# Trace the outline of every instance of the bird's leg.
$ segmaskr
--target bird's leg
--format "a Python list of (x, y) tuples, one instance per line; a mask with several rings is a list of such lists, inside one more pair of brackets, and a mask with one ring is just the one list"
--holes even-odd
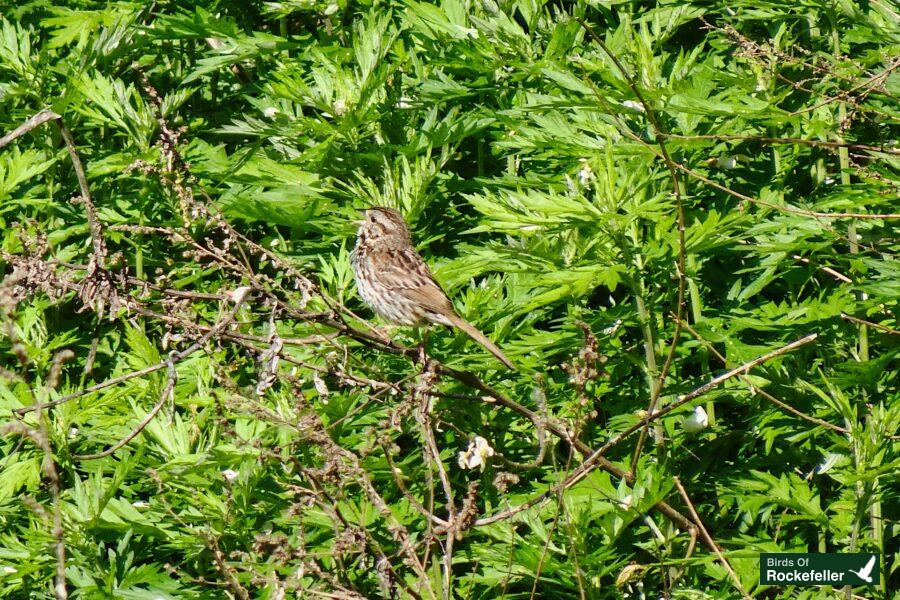
[(427, 364), (427, 359), (426, 348), (428, 340), (430, 329), (429, 327), (425, 327), (421, 342), (418, 348), (419, 354), (419, 358), (422, 362), (423, 366)]
[(378, 327), (370, 324), (370, 329), (377, 337), (381, 338), (384, 343), (389, 344), (392, 340), (393, 333), (398, 328), (395, 326), (387, 325), (380, 327)]

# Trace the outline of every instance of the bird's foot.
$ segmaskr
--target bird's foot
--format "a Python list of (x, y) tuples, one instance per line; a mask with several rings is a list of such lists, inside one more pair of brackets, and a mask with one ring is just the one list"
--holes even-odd
[(384, 343), (388, 344), (392, 342), (392, 334), (395, 327), (382, 327), (370, 326), (372, 333), (377, 337), (381, 339)]
[(423, 367), (427, 365), (428, 357), (426, 351), (425, 344), (423, 343), (417, 347), (418, 353), (418, 360), (422, 363)]

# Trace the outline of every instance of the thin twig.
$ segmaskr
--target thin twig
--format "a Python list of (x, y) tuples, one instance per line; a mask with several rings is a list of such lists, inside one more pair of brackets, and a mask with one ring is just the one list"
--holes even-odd
[[(107, 380), (84, 389), (43, 404), (43, 408), (54, 407), (89, 394), (160, 370), (167, 367), (173, 362), (178, 362), (198, 350), (202, 349), (206, 342), (215, 335), (223, 331), (235, 316), (244, 300), (244, 294), (238, 294), (235, 304), (228, 316), (212, 327), (196, 342), (185, 349), (175, 353), (169, 358), (153, 365)], [(34, 404), (14, 410), (14, 413), (21, 416), (40, 408), (38, 404)]]
[(110, 455), (127, 444), (143, 430), (161, 409), (172, 394), (177, 380), (177, 375), (175, 369), (175, 364), (194, 351), (193, 347), (202, 348), (214, 336), (228, 327), (240, 309), (247, 295), (247, 290), (241, 290), (234, 296), (234, 305), (227, 315), (221, 319), (205, 334), (194, 344), (186, 350), (171, 353), (169, 358), (163, 363), (168, 369), (167, 383), (163, 390), (157, 403), (145, 417), (130, 433), (106, 450), (95, 454), (73, 455), (76, 460), (92, 460), (102, 458)]
[(394, 479), (395, 483), (408, 502), (421, 514), (435, 524), (446, 529), (450, 526), (449, 522), (439, 517), (426, 509), (409, 491), (403, 480), (403, 474), (393, 461), (389, 448), (385, 444), (381, 444), (388, 466)]
[[(703, 395), (728, 379), (747, 372), (752, 368), (813, 341), (817, 338), (817, 334), (811, 334), (766, 354), (714, 378), (709, 382), (678, 398), (675, 402), (671, 403), (652, 414), (648, 414), (635, 424), (613, 437), (602, 446), (588, 455), (567, 479), (545, 492), (534, 497), (522, 504), (499, 513), (477, 520), (475, 526), (484, 525), (505, 519), (543, 502), (561, 489), (568, 489), (583, 479), (598, 466), (608, 471), (607, 464), (611, 464), (603, 458), (604, 454), (627, 437), (654, 421), (668, 414), (683, 405)], [(691, 524), (688, 520), (684, 530), (688, 530)]]
[(804, 264), (818, 268), (840, 281), (846, 283), (853, 283), (853, 280), (832, 268), (825, 266), (817, 266), (809, 259), (798, 254), (794, 254), (793, 258)]
[(142, 421), (127, 435), (105, 450), (94, 454), (74, 454), (72, 457), (76, 460), (85, 461), (99, 459), (110, 455), (126, 445), (139, 434), (145, 428), (168, 401), (170, 401), (177, 380), (177, 376), (174, 362), (170, 359), (167, 364), (168, 368), (167, 382), (162, 391), (159, 399), (156, 405), (150, 410)]
[(686, 135), (666, 133), (661, 135), (669, 139), (689, 141), (714, 140), (721, 141), (742, 141), (789, 145), (802, 145), (834, 149), (845, 148), (862, 151), (867, 151), (895, 155), (900, 155), (900, 148), (889, 148), (860, 144), (844, 142), (802, 139), (802, 138), (737, 135), (709, 134)]
[(49, 110), (42, 110), (30, 118), (22, 125), (0, 139), (0, 148), (35, 128), (49, 121), (55, 121), (66, 146), (69, 155), (79, 184), (81, 199), (85, 206), (93, 250), (92, 258), (95, 269), (105, 269), (106, 248), (103, 240), (102, 227), (97, 217), (95, 206), (92, 201), (84, 169), (78, 154), (71, 131), (67, 127), (59, 114)]
[(743, 194), (711, 180), (703, 175), (679, 163), (674, 163), (675, 167), (711, 187), (741, 200), (783, 212), (818, 218), (833, 219), (845, 218), (862, 219), (880, 219), (887, 220), (900, 219), (900, 213), (876, 213), (824, 212), (807, 210), (785, 205), (776, 204)]
[(729, 574), (744, 599), (750, 600), (750, 597), (743, 587), (741, 581), (720, 549), (703, 524), (679, 478), (674, 476), (673, 481), (689, 510), (696, 524), (701, 536), (706, 542), (707, 547), (712, 547), (720, 562)]
[(46, 110), (42, 110), (28, 119), (21, 125), (9, 133), (0, 138), (0, 150), (14, 140), (34, 129), (42, 124), (52, 120), (59, 119), (60, 115), (52, 111)]
[[(846, 435), (850, 432), (846, 429), (805, 413), (776, 398), (766, 391), (753, 385), (753, 384), (745, 374), (740, 374), (736, 376), (746, 383), (754, 392), (759, 394), (769, 401), (785, 411), (811, 423), (822, 426)], [(695, 330), (688, 323), (684, 323), (685, 329), (690, 333), (709, 350), (719, 358), (722, 363), (727, 365), (728, 361), (715, 347), (715, 346), (706, 340)]]
[(871, 327), (892, 335), (900, 335), (900, 330), (876, 323), (852, 316), (845, 313), (841, 313), (841, 318), (844, 320)]
[(62, 486), (55, 459), (53, 455), (49, 434), (49, 428), (46, 415), (43, 410), (39, 410), (39, 421), (41, 430), (36, 432), (34, 438), (39, 442), (44, 454), (42, 469), (47, 478), (53, 510), (52, 535), (54, 542), (54, 551), (56, 558), (56, 572), (54, 589), (56, 600), (67, 600), (68, 596), (66, 581), (66, 561), (65, 532), (63, 526), (61, 498)]

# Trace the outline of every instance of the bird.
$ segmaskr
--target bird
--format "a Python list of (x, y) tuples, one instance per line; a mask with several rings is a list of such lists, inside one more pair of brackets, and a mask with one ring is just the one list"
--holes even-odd
[(870, 584), (872, 581), (871, 573), (875, 564), (876, 556), (872, 556), (863, 568), (858, 571), (855, 571), (849, 568), (849, 572), (856, 574), (861, 579)]
[(515, 366), (498, 347), (479, 330), (457, 314), (451, 301), (432, 275), (426, 263), (415, 249), (407, 223), (400, 212), (390, 207), (374, 206), (364, 210), (364, 217), (358, 224), (356, 244), (351, 254), (351, 263), (353, 267), (359, 295), (381, 318), (393, 324), (404, 325), (420, 325), (434, 323), (460, 329), (490, 352), (508, 369), (515, 370)]

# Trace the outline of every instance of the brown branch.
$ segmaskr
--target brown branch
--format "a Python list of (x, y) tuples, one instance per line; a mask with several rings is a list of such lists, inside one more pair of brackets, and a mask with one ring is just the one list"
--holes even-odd
[(900, 213), (889, 213), (883, 214), (839, 212), (828, 213), (797, 208), (792, 206), (775, 204), (743, 194), (711, 180), (703, 175), (679, 163), (674, 163), (676, 168), (686, 173), (711, 187), (741, 200), (780, 211), (795, 214), (812, 217), (829, 219), (844, 218), (867, 219), (900, 219)]
[(805, 258), (798, 254), (791, 256), (796, 260), (804, 264), (818, 268), (840, 281), (846, 283), (853, 283), (853, 280), (832, 268), (815, 265), (809, 258)]
[(39, 410), (41, 431), (36, 432), (35, 439), (39, 441), (44, 454), (42, 469), (47, 478), (53, 510), (53, 517), (52, 536), (54, 540), (54, 551), (56, 558), (56, 571), (54, 592), (57, 600), (65, 600), (69, 597), (66, 582), (66, 553), (61, 501), (62, 485), (50, 443), (49, 430), (45, 412)]
[(0, 138), (0, 150), (14, 140), (41, 125), (49, 121), (59, 119), (59, 115), (52, 111), (46, 110), (42, 110), (28, 119), (21, 125), (9, 133)]
[(861, 82), (849, 89), (840, 91), (836, 96), (830, 97), (823, 101), (808, 107), (791, 112), (788, 116), (794, 116), (812, 111), (816, 109), (838, 101), (842, 101), (852, 95), (856, 91), (861, 88), (867, 88), (867, 93), (872, 90), (868, 89), (869, 84), (879, 83), (887, 79), (890, 74), (900, 66), (900, 60), (896, 60), (881, 72), (873, 76), (869, 79)]
[[(759, 394), (769, 401), (785, 411), (811, 423), (825, 427), (843, 434), (849, 434), (849, 430), (805, 413), (776, 398), (765, 390), (754, 386), (744, 373), (736, 376), (746, 383), (754, 392)], [(690, 333), (708, 349), (719, 358), (722, 363), (727, 365), (727, 359), (715, 347), (715, 346), (706, 340), (695, 330), (689, 324), (684, 323), (685, 329)]]
[(687, 506), (696, 524), (702, 539), (705, 541), (706, 546), (713, 549), (720, 562), (729, 574), (732, 580), (744, 599), (750, 600), (750, 597), (742, 585), (741, 581), (720, 549), (703, 524), (679, 478), (676, 476), (673, 478), (675, 485)]
[(227, 563), (226, 558), (224, 554), (219, 546), (217, 537), (207, 536), (207, 540), (209, 548), (212, 552), (215, 564), (224, 577), (232, 591), (239, 600), (250, 600), (250, 593), (240, 582), (233, 567)]
[(666, 133), (661, 135), (666, 138), (671, 139), (689, 141), (714, 140), (723, 141), (742, 141), (789, 145), (803, 145), (815, 147), (822, 147), (831, 149), (846, 148), (855, 150), (876, 152), (894, 155), (900, 155), (900, 148), (888, 148), (854, 143), (804, 139), (800, 138), (717, 134), (707, 134), (687, 135)]
[(170, 359), (167, 364), (168, 368), (168, 373), (167, 382), (162, 391), (159, 399), (156, 405), (150, 410), (142, 421), (127, 435), (105, 450), (98, 453), (90, 454), (77, 454), (71, 455), (73, 459), (82, 461), (93, 460), (103, 458), (112, 454), (127, 444), (138, 435), (148, 425), (167, 402), (171, 399), (177, 379), (175, 367), (173, 362)]
[(449, 528), (449, 522), (439, 517), (426, 509), (411, 493), (403, 481), (403, 476), (401, 470), (396, 465), (393, 460), (389, 449), (387, 445), (382, 443), (381, 446), (390, 470), (396, 485), (408, 502), (421, 514), (427, 518), (433, 523), (443, 528)]
[[(572, 473), (567, 479), (545, 492), (527, 501), (521, 505), (476, 521), (476, 525), (485, 525), (508, 518), (522, 511), (541, 503), (561, 489), (568, 489), (580, 481), (598, 466), (604, 470), (616, 474), (607, 467), (611, 466), (620, 473), (618, 477), (623, 477), (630, 482), (634, 479), (604, 459), (603, 455), (627, 437), (654, 421), (670, 413), (686, 403), (698, 398), (732, 377), (739, 375), (778, 356), (785, 354), (816, 339), (818, 334), (810, 334), (718, 376), (709, 382), (682, 396), (672, 403), (651, 414), (646, 415), (638, 422), (612, 438), (598, 449), (587, 454), (585, 459)], [(686, 531), (691, 527), (690, 521), (685, 520), (685, 526), (681, 528)], [(556, 433), (551, 426), (547, 428)]]
[(192, 347), (202, 348), (214, 336), (228, 327), (241, 307), (247, 295), (246, 290), (242, 293), (236, 294), (234, 306), (228, 314), (224, 317), (193, 345), (187, 349), (180, 352), (173, 352), (164, 363), (168, 370), (167, 383), (163, 390), (157, 403), (145, 417), (130, 433), (107, 449), (96, 454), (72, 455), (77, 460), (92, 460), (109, 456), (127, 444), (145, 428), (171, 397), (177, 380), (177, 374), (175, 368), (175, 363), (193, 352)]
[(890, 327), (869, 321), (843, 313), (841, 313), (841, 318), (844, 320), (871, 327), (892, 335), (900, 335), (900, 330), (894, 329)]
[[(213, 327), (202, 337), (196, 342), (187, 348), (175, 353), (167, 359), (153, 365), (111, 379), (94, 385), (82, 390), (43, 404), (44, 408), (53, 407), (120, 383), (152, 373), (168, 367), (170, 363), (180, 361), (204, 346), (207, 341), (226, 327), (234, 317), (245, 299), (246, 293), (235, 295), (235, 305), (227, 317)], [(20, 408), (12, 411), (20, 416), (39, 409), (41, 405), (35, 404), (30, 406)]]
[(0, 139), (0, 148), (35, 128), (49, 121), (55, 121), (66, 146), (69, 155), (79, 184), (81, 199), (85, 206), (93, 250), (92, 261), (95, 269), (105, 269), (106, 250), (102, 233), (102, 227), (97, 217), (95, 206), (92, 201), (84, 169), (78, 154), (71, 131), (67, 127), (59, 114), (49, 110), (43, 110), (30, 118), (22, 125)]
[[(486, 397), (478, 398), (480, 402), (496, 403), (509, 409), (529, 419), (532, 423), (536, 423), (543, 418), (533, 411), (509, 398), (485, 383), (471, 373), (460, 371), (435, 363), (435, 367), (439, 372), (444, 373), (463, 383), (484, 393)], [(583, 456), (590, 456), (595, 453), (592, 448), (583, 442), (571, 436), (564, 426), (550, 419), (544, 419), (543, 423), (547, 430), (576, 449)], [(691, 525), (689, 519), (661, 500), (655, 504), (654, 508), (674, 523), (681, 529), (687, 531)], [(634, 483), (634, 477), (601, 456), (597, 456), (592, 463), (592, 467), (598, 467), (620, 479), (624, 479), (629, 483)], [(503, 519), (488, 517), (476, 520), (475, 524), (484, 525)]]

